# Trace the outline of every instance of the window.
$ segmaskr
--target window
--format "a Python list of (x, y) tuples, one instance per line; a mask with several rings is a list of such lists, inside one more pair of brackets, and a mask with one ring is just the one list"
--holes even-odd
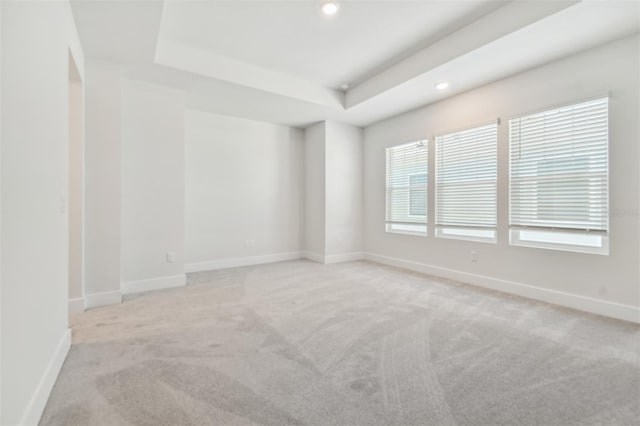
[(391, 232), (426, 235), (427, 229), (427, 184), (428, 180), (427, 169), (427, 141), (420, 141), (393, 147), (386, 148), (386, 231)]
[(496, 242), (497, 149), (497, 122), (458, 132), (436, 137), (436, 237), (464, 239), (488, 242)]
[(510, 166), (510, 244), (604, 254), (608, 254), (608, 98), (603, 98), (520, 117), (509, 121)]
[(409, 200), (410, 204), (409, 206), (410, 216), (422, 216), (426, 217), (427, 213), (426, 209), (427, 205), (427, 173), (419, 173), (417, 174), (410, 175), (410, 196)]

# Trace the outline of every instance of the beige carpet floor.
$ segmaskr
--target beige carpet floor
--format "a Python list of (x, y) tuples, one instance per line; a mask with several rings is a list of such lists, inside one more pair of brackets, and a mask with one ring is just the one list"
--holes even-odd
[(143, 294), (126, 300), (123, 304), (94, 309), (72, 317), (73, 344), (41, 421), (43, 425), (459, 425), (637, 425), (640, 418), (640, 326), (586, 314), (368, 262), (322, 265), (302, 260), (189, 275), (187, 287)]

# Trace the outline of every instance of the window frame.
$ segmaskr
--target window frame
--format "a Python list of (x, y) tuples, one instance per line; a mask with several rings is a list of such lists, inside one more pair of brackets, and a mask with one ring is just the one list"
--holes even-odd
[[(580, 253), (602, 255), (608, 256), (610, 252), (610, 199), (611, 195), (610, 186), (610, 141), (610, 93), (579, 99), (566, 103), (549, 106), (533, 111), (520, 113), (507, 118), (508, 182), (508, 222), (509, 246), (535, 248)], [(512, 224), (512, 177), (513, 155), (511, 136), (511, 122), (525, 117), (597, 101), (606, 99), (606, 169), (605, 176), (606, 192), (605, 196), (606, 222), (606, 230), (598, 230), (566, 228), (559, 226), (528, 226)], [(592, 237), (601, 236), (601, 246), (596, 246), (566, 242), (556, 242), (544, 241), (543, 233), (569, 238), (576, 235)], [(531, 237), (523, 238), (527, 233), (532, 234), (537, 233), (541, 236), (537, 239)]]
[[(434, 155), (435, 171), (434, 200), (435, 209), (434, 232), (436, 238), (459, 240), (493, 244), (497, 244), (498, 240), (498, 177), (499, 173), (498, 158), (498, 151), (499, 145), (498, 141), (500, 121), (501, 120), (497, 119), (482, 123), (463, 127), (456, 130), (440, 133), (434, 137), (435, 151)], [(459, 225), (446, 225), (438, 224), (438, 214), (439, 162), (438, 138), (489, 126), (490, 125), (495, 125), (495, 203), (495, 226), (491, 227), (487, 226)], [(477, 235), (477, 231), (491, 231), (491, 236), (481, 236)], [(469, 232), (464, 233), (465, 230)]]
[[(428, 210), (429, 200), (428, 180), (429, 178), (429, 141), (426, 137), (409, 142), (384, 147), (385, 157), (385, 229), (385, 233), (427, 237), (428, 233), (429, 209)], [(420, 222), (400, 221), (392, 221), (388, 220), (389, 199), (389, 175), (388, 177), (389, 166), (387, 162), (389, 150), (416, 144), (422, 144), (426, 152), (425, 171), (423, 172), (408, 174), (409, 180), (408, 189), (409, 199), (407, 203), (407, 217), (422, 217), (422, 215), (411, 215), (410, 205), (411, 197), (411, 191), (410, 176), (425, 175), (427, 180), (425, 188), (425, 208), (424, 223)], [(414, 230), (401, 228), (413, 228), (417, 228)]]

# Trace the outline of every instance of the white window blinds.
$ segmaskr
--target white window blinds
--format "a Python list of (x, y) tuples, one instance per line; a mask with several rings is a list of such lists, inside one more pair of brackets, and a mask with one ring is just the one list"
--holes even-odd
[(497, 122), (458, 132), (436, 137), (436, 235), (443, 237), (489, 240), (495, 239), (496, 215), (497, 169)]
[[(510, 224), (512, 228), (519, 227), (555, 228), (568, 230), (597, 231), (608, 231), (608, 98), (603, 98), (516, 118), (509, 121), (510, 165)], [(566, 244), (582, 245), (573, 241)]]
[(386, 148), (386, 231), (393, 232), (426, 234), (427, 225), (427, 192), (428, 172), (427, 141), (420, 141), (393, 147)]

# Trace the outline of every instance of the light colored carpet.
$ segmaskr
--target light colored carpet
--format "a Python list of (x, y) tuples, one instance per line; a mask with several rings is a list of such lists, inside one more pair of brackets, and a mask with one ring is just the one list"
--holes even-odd
[(42, 425), (327, 425), (637, 425), (640, 417), (640, 327), (368, 262), (322, 265), (304, 260), (189, 275), (188, 287), (148, 293), (127, 299), (124, 304), (90, 310), (72, 318), (73, 344), (42, 419)]

